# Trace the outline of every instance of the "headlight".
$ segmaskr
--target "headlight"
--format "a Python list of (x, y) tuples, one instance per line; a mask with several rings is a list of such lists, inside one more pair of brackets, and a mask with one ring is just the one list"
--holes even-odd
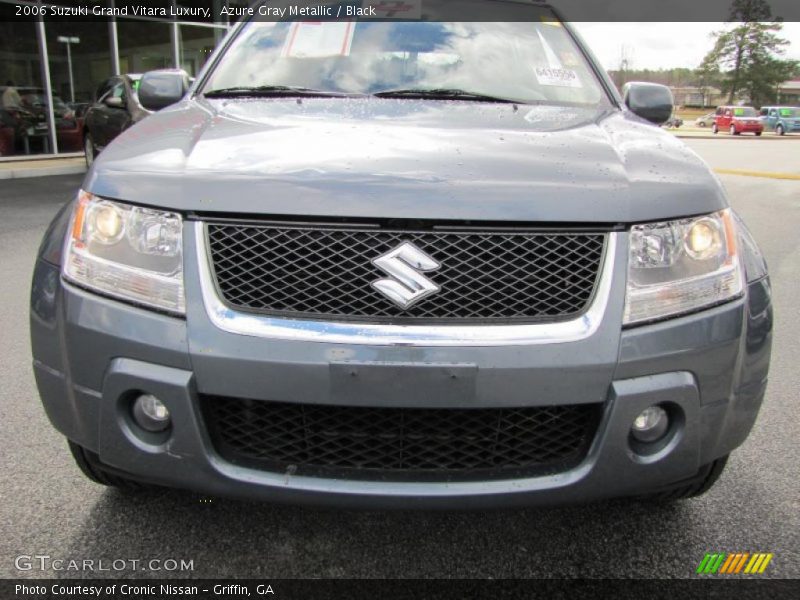
[(182, 221), (180, 216), (174, 213), (128, 205), (99, 198), (81, 190), (73, 213), (63, 266), (64, 278), (84, 287), (128, 301), (180, 314), (185, 313), (185, 303), (182, 266)]
[(726, 301), (740, 295), (743, 290), (743, 278), (737, 247), (737, 237), (732, 212), (728, 209), (703, 217), (633, 226), (631, 231), (628, 276), (624, 323), (628, 324), (644, 322), (685, 313)]

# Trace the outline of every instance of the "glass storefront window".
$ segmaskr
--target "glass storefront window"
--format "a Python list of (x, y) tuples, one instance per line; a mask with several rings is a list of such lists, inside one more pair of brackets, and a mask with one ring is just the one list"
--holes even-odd
[(50, 152), (49, 130), (46, 116), (41, 111), (37, 111), (29, 102), (33, 96), (42, 94), (43, 86), (41, 63), (35, 22), (0, 22), (0, 156), (25, 155)]
[(225, 33), (225, 29), (212, 28), (187, 25), (180, 25), (181, 43), (181, 66), (190, 76), (195, 77), (210, 56), (218, 42)]
[(122, 73), (142, 73), (150, 70), (174, 67), (171, 32), (172, 24), (163, 22), (120, 19), (117, 23), (119, 45), (120, 67)]
[(82, 135), (83, 115), (95, 98), (95, 91), (99, 84), (113, 75), (110, 53), (108, 22), (77, 22), (46, 22), (46, 35), (53, 99), (54, 114), (58, 148), (59, 152), (80, 152), (83, 147)]
[[(140, 73), (150, 70), (180, 66), (195, 77), (227, 32), (227, 20), (219, 18), (219, 10), (224, 5), (246, 3), (250, 0), (176, 0), (179, 6), (209, 8), (209, 17), (182, 16), (176, 22), (169, 19), (117, 18), (116, 25), (118, 48), (113, 48), (110, 20), (67, 20), (45, 19), (42, 27), (34, 20), (13, 19), (15, 0), (0, 0), (0, 157), (52, 153), (80, 152), (83, 148), (84, 114), (97, 99), (98, 87), (115, 75), (113, 57), (116, 51), (119, 61), (119, 74)], [(44, 4), (81, 5), (104, 3), (108, 0), (46, 0)], [(174, 0), (146, 0), (149, 7), (170, 7)], [(143, 5), (140, 0), (116, 0), (116, 5)], [(46, 46), (49, 76), (44, 67), (40, 43)], [(51, 97), (46, 94), (48, 77), (52, 92)], [(53, 109), (53, 124), (50, 123), (50, 105)]]

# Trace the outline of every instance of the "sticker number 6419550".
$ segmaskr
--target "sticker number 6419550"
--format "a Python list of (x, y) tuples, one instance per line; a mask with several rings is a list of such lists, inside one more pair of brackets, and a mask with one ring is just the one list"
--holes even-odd
[(582, 85), (575, 71), (569, 69), (544, 67), (536, 67), (534, 70), (539, 84), (546, 86), (556, 86), (580, 88)]

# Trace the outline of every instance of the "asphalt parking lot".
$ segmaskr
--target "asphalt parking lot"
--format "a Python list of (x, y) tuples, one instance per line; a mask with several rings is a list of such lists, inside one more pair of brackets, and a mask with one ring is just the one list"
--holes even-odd
[[(744, 216), (767, 257), (772, 271), (776, 319), (770, 387), (755, 430), (743, 447), (734, 453), (717, 487), (700, 499), (659, 506), (629, 500), (559, 508), (474, 512), (369, 512), (324, 510), (201, 498), (187, 493), (164, 491), (133, 497), (89, 483), (76, 469), (62, 439), (50, 426), (39, 403), (32, 374), (28, 336), (28, 290), (36, 248), (50, 218), (78, 187), (82, 176), (64, 176), (0, 182), (0, 327), (3, 343), (0, 376), (0, 577), (69, 577), (77, 573), (15, 569), (15, 556), (36, 554), (69, 559), (192, 559), (195, 570), (173, 575), (204, 577), (690, 577), (706, 551), (774, 552), (775, 557), (765, 576), (800, 577), (800, 485), (797, 465), (800, 434), (800, 378), (797, 373), (800, 339), (797, 303), (800, 286), (800, 180), (721, 175), (734, 207)], [(797, 171), (800, 143), (739, 140), (689, 140), (689, 144), (718, 168), (726, 168), (724, 157), (736, 146), (730, 168), (749, 163), (783, 174)], [(122, 571), (95, 575), (159, 576), (167, 573)]]

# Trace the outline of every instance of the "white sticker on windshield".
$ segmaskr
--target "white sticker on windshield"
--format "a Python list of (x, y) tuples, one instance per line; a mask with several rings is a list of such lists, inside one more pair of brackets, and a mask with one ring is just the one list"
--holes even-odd
[(312, 58), (336, 56), (349, 56), (356, 24), (352, 22), (294, 22), (290, 28), (288, 36), (282, 51), (282, 57)]
[(534, 70), (539, 84), (545, 86), (554, 86), (578, 88), (582, 88), (582, 84), (577, 74), (574, 70), (563, 68), (535, 67)]
[(540, 31), (537, 31), (538, 36), (543, 48), (549, 67), (554, 68), (561, 68), (562, 66), (555, 53), (545, 39)]

